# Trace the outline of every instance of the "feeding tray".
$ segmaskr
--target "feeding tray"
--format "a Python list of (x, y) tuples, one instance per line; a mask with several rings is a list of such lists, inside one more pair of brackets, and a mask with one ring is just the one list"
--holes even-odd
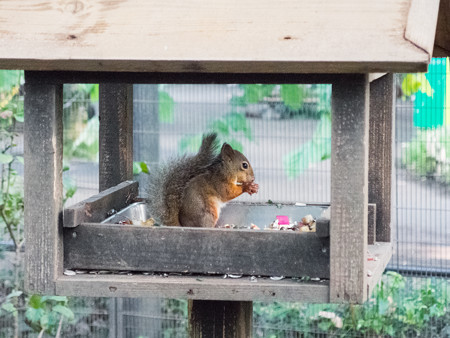
[[(273, 276), (329, 278), (329, 238), (328, 224), (321, 223), (322, 231), (306, 233), (288, 230), (283, 231), (255, 230), (250, 229), (250, 224), (268, 225), (280, 214), (286, 215), (292, 220), (301, 220), (307, 213), (318, 219), (326, 207), (264, 204), (230, 203), (223, 209), (217, 225), (233, 224), (238, 225), (237, 229), (213, 228), (198, 228), (155, 226), (135, 226), (146, 221), (149, 217), (144, 202), (138, 202), (130, 205), (103, 220), (94, 222), (80, 219), (77, 226), (65, 229), (64, 236), (64, 266), (68, 269), (155, 272), (219, 275), (228, 274), (237, 274)], [(68, 215), (87, 215), (81, 211), (102, 205), (104, 212), (113, 209), (107, 204), (98, 202), (110, 194), (106, 191), (88, 200), (68, 209)], [(125, 192), (123, 186), (110, 193), (122, 200)], [(97, 210), (97, 215), (101, 215), (101, 211)]]

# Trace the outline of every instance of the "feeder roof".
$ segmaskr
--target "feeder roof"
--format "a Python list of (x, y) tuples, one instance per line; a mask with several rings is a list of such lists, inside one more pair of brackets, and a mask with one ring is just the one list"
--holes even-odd
[(439, 4), (439, 0), (193, 0), (106, 0), (51, 0), (47, 1), (29, 0), (1, 0), (0, 5), (0, 69), (157, 72), (282, 73), (352, 73), (425, 71), (432, 54)]

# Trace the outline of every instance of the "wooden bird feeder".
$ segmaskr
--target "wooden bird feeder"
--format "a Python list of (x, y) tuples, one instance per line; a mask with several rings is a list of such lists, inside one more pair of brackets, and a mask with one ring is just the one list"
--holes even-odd
[[(26, 288), (31, 292), (76, 296), (185, 298), (197, 300), (240, 301), (227, 303), (235, 317), (247, 324), (234, 330), (248, 330), (252, 301), (350, 302), (362, 304), (370, 295), (392, 254), (390, 226), (394, 84), (392, 72), (425, 72), (432, 55), (440, 0), (397, 0), (285, 1), (249, 0), (232, 3), (224, 0), (210, 1), (56, 1), (12, 0), (0, 2), (0, 69), (25, 69), (25, 198)], [(183, 261), (180, 268), (204, 265), (204, 274), (222, 263), (210, 258), (219, 250), (244, 239), (249, 249), (257, 251), (265, 243), (272, 243), (267, 250), (301, 251), (302, 240), (294, 233), (172, 228), (157, 229), (100, 224), (109, 209), (127, 206), (138, 193), (138, 185), (126, 181), (132, 180), (132, 84), (146, 83), (326, 83), (332, 86), (331, 216), (329, 234), (329, 251), (320, 263), (330, 278), (325, 282), (300, 282), (288, 278), (278, 281), (263, 278), (254, 283), (247, 278), (235, 279), (207, 276), (88, 275), (65, 276), (63, 272), (66, 267), (83, 268), (76, 261), (88, 263), (100, 270), (112, 268), (141, 271), (150, 267), (148, 259), (161, 261), (161, 272), (169, 262)], [(100, 83), (100, 194), (62, 214), (62, 134), (63, 87), (64, 83)], [(262, 262), (251, 262), (251, 254), (242, 261), (242, 249), (222, 266), (232, 272), (233, 268), (245, 274), (253, 274), (253, 264), (270, 271)], [(201, 302), (202, 307), (191, 307), (191, 318), (204, 318), (216, 302)], [(448, 11), (443, 16), (439, 52), (449, 53), (449, 34), (442, 33), (448, 20)], [(369, 208), (377, 217), (371, 234), (377, 239), (369, 245)], [(189, 241), (202, 248), (202, 256), (181, 251), (189, 249)], [(275, 273), (288, 276), (296, 273), (289, 269)], [(368, 256), (378, 256), (378, 261), (369, 261)], [(444, 0), (440, 7), (448, 7), (449, 2)], [(297, 272), (302, 275), (301, 258)], [(185, 253), (192, 262), (183, 262)], [(159, 243), (165, 250), (154, 249)], [(212, 241), (217, 247), (207, 246)]]

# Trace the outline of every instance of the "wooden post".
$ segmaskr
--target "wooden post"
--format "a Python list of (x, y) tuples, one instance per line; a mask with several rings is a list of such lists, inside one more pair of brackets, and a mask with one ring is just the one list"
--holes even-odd
[(376, 241), (386, 242), (390, 242), (391, 230), (391, 191), (392, 169), (392, 146), (394, 129), (393, 126), (394, 92), (394, 79), (393, 74), (387, 74), (370, 83), (370, 135), (369, 139), (370, 145), (369, 168), (369, 202), (376, 204)]
[(36, 83), (38, 79), (26, 72), (25, 94), (24, 157), (25, 162), (24, 175), (25, 232), (26, 250), (26, 266), (25, 287), (28, 292), (33, 292), (51, 294), (55, 293), (55, 280), (63, 271), (62, 234), (60, 220), (62, 209), (62, 144), (63, 128), (62, 124), (63, 86), (59, 84)]
[(344, 75), (333, 83), (332, 94), (332, 141), (331, 164), (331, 201), (330, 238), (330, 301), (338, 303), (344, 302), (361, 303), (367, 298), (367, 274), (366, 270), (368, 221), (368, 138), (369, 116), (369, 95), (368, 76), (363, 74)]
[(195, 301), (189, 301), (189, 327), (190, 337), (201, 338), (213, 338), (217, 337), (236, 338), (241, 338), (252, 337), (252, 302), (216, 301), (193, 300)]
[[(99, 190), (103, 191), (133, 178), (133, 84), (111, 83), (101, 83), (99, 86), (99, 116), (100, 120), (99, 135)], [(110, 303), (110, 315), (113, 311), (113, 316), (109, 323), (112, 324), (112, 330), (109, 337), (122, 336), (123, 327), (122, 322), (117, 313), (118, 305), (122, 303), (122, 299), (113, 298)]]
[(99, 186), (101, 191), (116, 185), (126, 180), (131, 180), (133, 177), (133, 88), (132, 84), (112, 83), (102, 83), (99, 87), (99, 116), (100, 120), (99, 137)]

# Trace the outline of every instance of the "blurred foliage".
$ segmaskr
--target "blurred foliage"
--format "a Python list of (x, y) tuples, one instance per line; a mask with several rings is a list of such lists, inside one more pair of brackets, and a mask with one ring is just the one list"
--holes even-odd
[(311, 140), (306, 142), (298, 149), (291, 152), (284, 156), (283, 161), (283, 167), (287, 176), (292, 179), (295, 178), (316, 163), (322, 161), (331, 157), (331, 118), (330, 114), (322, 114), (321, 120), (318, 124)]
[[(249, 122), (244, 115), (236, 112), (234, 112), (223, 116), (210, 122), (207, 127), (205, 132), (216, 132), (220, 143), (225, 142), (231, 145), (233, 149), (243, 152), (243, 145), (239, 140), (243, 137), (252, 142), (253, 138)], [(200, 147), (202, 139), (202, 134), (198, 134), (191, 136), (187, 136), (181, 139), (179, 143), (179, 149), (181, 153), (197, 151)]]
[(450, 133), (450, 126), (431, 129), (417, 129), (417, 134), (411, 141), (403, 144), (402, 153), (402, 166), (418, 176), (430, 178), (442, 183), (450, 184), (450, 140), (447, 138)]
[(159, 98), (158, 101), (158, 105), (159, 121), (165, 123), (173, 123), (174, 121), (174, 109), (175, 103), (173, 99), (167, 92), (163, 90), (159, 87), (158, 94)]
[(149, 169), (147, 163), (142, 161), (136, 161), (134, 162), (133, 163), (133, 175), (138, 175), (142, 173), (149, 174)]
[(46, 333), (55, 336), (60, 336), (61, 334), (63, 320), (70, 322), (74, 320), (74, 314), (71, 309), (67, 306), (68, 298), (61, 296), (48, 296), (32, 295), (28, 301), (28, 307), (25, 313), (25, 321), (35, 332), (42, 333)]
[(404, 99), (413, 95), (420, 91), (428, 96), (433, 96), (433, 90), (429, 82), (424, 73), (418, 73), (414, 74), (401, 74), (402, 79), (401, 82), (402, 98)]
[(363, 305), (335, 304), (309, 304), (281, 303), (266, 304), (262, 303), (254, 303), (254, 323), (255, 337), (291, 337), (296, 331), (305, 337), (313, 337), (319, 334), (336, 337), (404, 337), (408, 336), (427, 337), (439, 337), (446, 332), (450, 316), (449, 308), (450, 298), (445, 280), (429, 279), (419, 285), (411, 285), (411, 279), (407, 282), (400, 274), (393, 272), (387, 272), (375, 289), (371, 298)]

